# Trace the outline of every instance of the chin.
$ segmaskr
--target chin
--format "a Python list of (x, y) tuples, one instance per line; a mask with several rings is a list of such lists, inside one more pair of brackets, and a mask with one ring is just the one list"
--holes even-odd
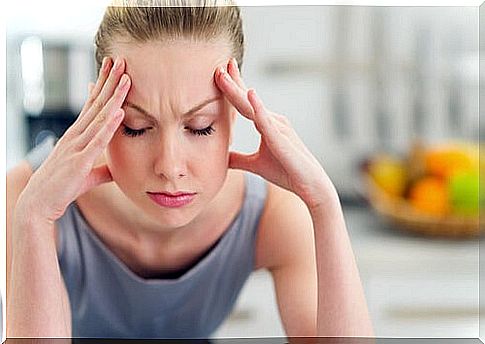
[(174, 229), (186, 226), (188, 224), (194, 220), (197, 217), (201, 210), (195, 203), (191, 206), (176, 208), (164, 208), (156, 205), (148, 207), (149, 208), (145, 207), (144, 211), (151, 219), (162, 227), (170, 229)]

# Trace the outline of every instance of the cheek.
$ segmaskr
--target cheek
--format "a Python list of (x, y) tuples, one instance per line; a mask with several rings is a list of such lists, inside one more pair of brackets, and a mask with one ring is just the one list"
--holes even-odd
[(220, 160), (225, 161), (228, 159), (229, 148), (230, 142), (230, 133), (231, 127), (229, 121), (224, 121), (219, 125), (219, 129), (216, 136), (213, 141), (213, 150), (214, 154), (218, 156)]
[(131, 180), (142, 171), (143, 160), (144, 158), (140, 151), (144, 151), (139, 149), (134, 145), (130, 144), (130, 140), (120, 135), (115, 135), (109, 144), (106, 151), (107, 152), (106, 157), (107, 163), (113, 177), (114, 181), (120, 184), (127, 180)]

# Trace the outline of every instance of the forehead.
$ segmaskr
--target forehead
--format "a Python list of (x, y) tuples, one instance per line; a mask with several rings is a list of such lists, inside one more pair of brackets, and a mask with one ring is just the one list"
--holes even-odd
[(176, 96), (180, 101), (192, 103), (201, 97), (214, 96), (220, 93), (215, 84), (213, 78), (215, 69), (219, 66), (225, 66), (230, 56), (230, 46), (222, 40), (211, 42), (197, 42), (182, 40), (167, 42), (150, 42), (141, 44), (135, 43), (114, 43), (113, 48), (113, 57), (120, 56), (126, 60), (126, 73), (130, 75), (132, 82), (131, 97), (142, 98), (164, 95), (169, 96)]

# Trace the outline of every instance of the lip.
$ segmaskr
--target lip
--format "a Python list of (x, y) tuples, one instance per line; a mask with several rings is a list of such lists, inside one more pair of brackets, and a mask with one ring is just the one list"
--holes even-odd
[(182, 207), (192, 202), (196, 195), (196, 193), (179, 192), (173, 193), (167, 192), (159, 193), (147, 192), (149, 196), (153, 201), (159, 205), (164, 207), (175, 208)]

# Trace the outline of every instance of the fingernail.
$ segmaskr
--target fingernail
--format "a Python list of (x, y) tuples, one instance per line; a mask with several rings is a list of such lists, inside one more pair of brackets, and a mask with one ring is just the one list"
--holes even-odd
[(124, 88), (127, 84), (128, 82), (128, 78), (127, 74), (123, 74), (123, 76), (121, 78), (119, 86), (120, 88)]
[(223, 67), (219, 67), (219, 71), (222, 76), (227, 80), (230, 80), (229, 76), (226, 71), (225, 71)]
[(105, 72), (108, 70), (108, 62), (109, 58), (108, 57), (104, 57), (102, 63), (102, 71)]
[(122, 62), (120, 57), (117, 57), (115, 61), (114, 69), (117, 70), (121, 67)]
[(239, 67), (236, 59), (233, 57), (232, 59), (233, 63), (237, 70), (238, 68), (239, 70)]
[(122, 109), (118, 109), (117, 112), (116, 110), (113, 116), (113, 120), (116, 121), (120, 119), (123, 115), (123, 111)]
[(260, 99), (256, 91), (254, 91), (256, 90), (251, 88), (248, 92), (252, 92), (254, 97), (258, 103), (259, 101), (260, 103)]

